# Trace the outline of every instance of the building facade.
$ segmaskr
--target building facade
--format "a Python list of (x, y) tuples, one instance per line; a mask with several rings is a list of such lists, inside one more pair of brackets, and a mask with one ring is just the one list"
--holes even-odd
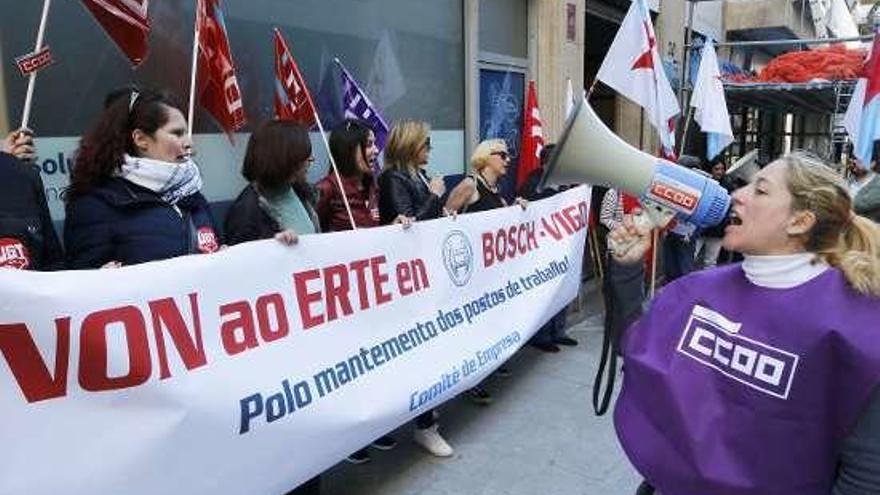
[[(439, 176), (466, 172), (469, 152), (488, 131), (503, 136), (518, 146), (526, 81), (536, 80), (548, 138), (562, 127), (566, 77), (578, 88), (583, 86), (584, 0), (255, 0), (247, 2), (226, 0), (222, 5), (248, 123), (232, 144), (203, 109), (195, 110), (194, 139), (209, 201), (222, 203), (233, 198), (243, 184), (239, 173), (249, 130), (273, 114), (273, 66), (272, 27), (280, 28), (315, 99), (340, 96), (324, 89), (335, 84), (334, 57), (338, 57), (365, 89), (389, 123), (409, 118), (431, 123), (433, 151), (428, 171)], [(39, 158), (36, 165), (42, 173), (54, 219), (62, 221), (64, 192), (79, 137), (98, 119), (106, 93), (134, 84), (171, 90), (184, 101), (188, 99), (195, 2), (188, 0), (150, 1), (150, 52), (145, 62), (134, 69), (80, 2), (53, 2), (48, 20), (44, 43), (50, 46), (56, 63), (38, 73), (30, 122), (38, 137)], [(28, 81), (15, 70), (14, 59), (32, 50), (43, 3), (36, 1), (0, 0), (0, 133), (18, 128)], [(313, 146), (316, 162), (309, 176), (316, 181), (328, 171), (324, 143), (313, 132)]]

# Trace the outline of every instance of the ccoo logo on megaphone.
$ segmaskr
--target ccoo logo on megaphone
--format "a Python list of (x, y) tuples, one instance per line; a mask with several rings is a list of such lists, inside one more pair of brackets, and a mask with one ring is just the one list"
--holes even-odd
[(631, 146), (618, 137), (605, 126), (583, 98), (574, 110), (550, 159), (541, 182), (541, 186), (580, 183), (607, 185), (640, 197), (646, 207), (652, 206), (657, 210), (665, 210), (660, 217), (665, 217), (667, 221), (674, 215), (681, 221), (691, 223), (698, 227), (707, 227), (719, 224), (726, 218), (730, 203), (730, 197), (726, 190), (711, 178), (666, 160), (654, 157)]

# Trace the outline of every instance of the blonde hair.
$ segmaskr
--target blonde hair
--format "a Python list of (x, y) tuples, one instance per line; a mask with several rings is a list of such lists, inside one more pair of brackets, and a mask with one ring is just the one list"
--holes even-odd
[(473, 170), (478, 173), (487, 166), (493, 152), (507, 151), (507, 147), (506, 142), (502, 139), (488, 139), (479, 143), (472, 154), (470, 159), (470, 163)]
[(384, 154), (385, 161), (384, 168), (388, 170), (401, 170), (412, 174), (418, 170), (419, 166), (417, 162), (418, 156), (430, 135), (431, 128), (426, 122), (418, 121), (403, 121), (397, 123), (392, 127), (385, 145)]
[(804, 152), (794, 152), (779, 158), (786, 166), (787, 186), (792, 198), (792, 211), (810, 211), (815, 217), (815, 224), (807, 234), (805, 247), (831, 266), (839, 268), (852, 287), (859, 293), (880, 298), (880, 228), (871, 220), (856, 214), (852, 211), (852, 202), (845, 181), (822, 160), (814, 155)]

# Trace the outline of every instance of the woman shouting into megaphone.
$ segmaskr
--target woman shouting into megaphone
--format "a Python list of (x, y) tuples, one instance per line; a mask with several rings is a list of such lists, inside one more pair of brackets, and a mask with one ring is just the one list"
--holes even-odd
[[(735, 192), (723, 247), (744, 253), (745, 262), (690, 274), (664, 287), (645, 314), (623, 336), (625, 373), (615, 412), (615, 427), (624, 450), (646, 481), (664, 495), (830, 495), (880, 493), (880, 238), (880, 227), (852, 212), (852, 201), (843, 180), (816, 157), (798, 153), (784, 156), (760, 171), (749, 185)], [(628, 218), (609, 235), (616, 246), (629, 246), (613, 254), (619, 263), (639, 263), (649, 243), (649, 232)]]

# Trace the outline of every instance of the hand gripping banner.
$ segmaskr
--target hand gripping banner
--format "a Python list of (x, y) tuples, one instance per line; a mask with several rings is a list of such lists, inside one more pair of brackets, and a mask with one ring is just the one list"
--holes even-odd
[(117, 269), (47, 273), (0, 269), (0, 440), (6, 451), (0, 467), (0, 495), (105, 494), (151, 495), (161, 493), (251, 495), (284, 493), (373, 439), (474, 386), (524, 344), (538, 327), (572, 300), (579, 287), (590, 195), (584, 186), (532, 204), (417, 223), (407, 230), (394, 226), (302, 237), (292, 248), (270, 240), (241, 245), (212, 254), (196, 255)]

